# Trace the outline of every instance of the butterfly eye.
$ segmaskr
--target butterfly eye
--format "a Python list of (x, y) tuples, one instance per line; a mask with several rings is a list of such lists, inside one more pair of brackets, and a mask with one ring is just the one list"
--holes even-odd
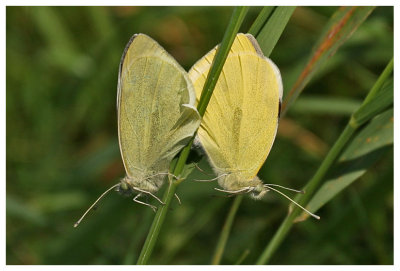
[(121, 181), (120, 186), (119, 185), (118, 190), (121, 191), (121, 190), (124, 191), (129, 189), (129, 187), (127, 183), (123, 181)]
[(130, 186), (129, 186), (123, 179), (119, 185), (116, 190), (120, 195), (129, 197), (130, 196), (133, 194), (134, 194), (134, 192)]
[(251, 187), (249, 190), (250, 196), (254, 199), (260, 199), (264, 197), (264, 195), (269, 191), (263, 185), (259, 185), (255, 187)]

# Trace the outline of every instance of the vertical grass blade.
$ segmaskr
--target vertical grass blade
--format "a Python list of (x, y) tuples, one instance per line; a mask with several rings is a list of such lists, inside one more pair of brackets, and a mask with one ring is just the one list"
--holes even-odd
[(238, 195), (240, 196), (236, 196), (226, 219), (222, 230), (219, 239), (212, 259), (211, 264), (216, 265), (220, 264), (225, 247), (232, 227), (233, 221), (235, 217), (237, 211), (243, 198), (243, 195)]
[(256, 37), (257, 40), (265, 56), (269, 57), (269, 56), (274, 48), (287, 24), (294, 11), (296, 7), (284, 6), (286, 7), (277, 7), (270, 16), (265, 24), (259, 32)]
[(295, 100), (320, 67), (331, 57), (335, 54), (335, 53), (346, 40), (348, 40), (374, 9), (374, 7), (353, 7), (347, 6), (340, 8), (333, 14), (315, 46), (303, 70), (283, 102), (282, 109), (282, 116), (286, 113), (289, 107)]
[[(201, 116), (203, 116), (221, 71), (234, 39), (248, 10), (248, 7), (236, 7), (233, 12), (221, 44), (213, 61), (212, 66), (206, 80), (199, 103), (197, 108)], [(177, 181), (171, 181), (163, 197), (163, 201), (165, 205), (160, 206), (156, 214), (139, 257), (137, 264), (147, 264), (156, 243), (159, 234), (163, 224), (171, 202), (174, 196), (177, 186), (182, 180)], [(182, 151), (179, 157), (173, 173), (176, 177), (180, 175), (184, 169), (193, 141), (193, 138), (186, 147)]]
[(223, 38), (223, 40), (218, 50), (211, 66), (210, 70), (203, 88), (198, 107), (199, 114), (202, 116), (204, 115), (215, 86), (217, 82), (230, 49), (232, 45), (240, 26), (243, 21), (246, 14), (248, 10), (248, 7), (242, 7), (238, 8), (235, 8), (231, 20)]
[(269, 20), (270, 16), (276, 7), (272, 6), (265, 6), (267, 7), (263, 7), (263, 8), (259, 14), (256, 19), (253, 23), (248, 32), (249, 33), (256, 37), (259, 33), (262, 28), (268, 20)]

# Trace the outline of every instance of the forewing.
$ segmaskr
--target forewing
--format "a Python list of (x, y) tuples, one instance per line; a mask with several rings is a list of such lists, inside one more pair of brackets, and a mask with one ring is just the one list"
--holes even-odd
[(167, 171), (169, 163), (194, 133), (198, 126), (200, 118), (194, 106), (194, 90), (187, 74), (171, 56), (156, 42), (146, 35), (138, 34), (133, 37), (126, 47), (120, 66), (118, 85), (118, 96), (117, 100), (120, 148), (127, 174), (131, 176), (134, 170), (146, 171), (151, 170)]
[[(200, 128), (198, 132), (199, 138), (213, 165), (219, 172), (226, 172), (243, 171), (243, 176), (251, 177), (255, 176), (268, 155), (276, 135), (282, 87), (279, 71), (271, 61), (263, 56), (254, 38), (250, 35), (238, 34), (233, 44), (205, 114)], [(189, 71), (189, 75), (195, 87), (197, 100), (198, 100), (216, 50), (215, 48), (202, 59)]]

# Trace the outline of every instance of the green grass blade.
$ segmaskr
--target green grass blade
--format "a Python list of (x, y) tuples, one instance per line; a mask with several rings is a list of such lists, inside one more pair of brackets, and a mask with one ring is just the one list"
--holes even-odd
[(145, 236), (152, 219), (153, 213), (149, 212), (146, 212), (143, 217), (140, 218), (140, 222), (138, 221), (133, 221), (136, 228), (135, 229), (135, 234), (131, 236), (130, 244), (126, 252), (125, 257), (123, 260), (122, 264), (126, 265), (130, 265), (134, 264), (138, 256), (137, 254), (139, 253), (137, 249), (142, 243), (142, 237)]
[[(325, 113), (338, 115), (337, 114), (349, 115), (353, 113), (353, 120), (351, 121), (357, 122), (357, 126), (360, 126), (390, 106), (393, 102), (393, 80), (387, 80), (387, 76), (391, 74), (393, 70), (393, 58), (383, 72), (383, 76), (381, 76), (367, 96), (362, 104), (356, 101), (342, 98), (330, 98), (314, 96), (308, 97), (302, 97), (292, 106), (292, 111), (304, 113), (317, 113), (321, 114)], [(384, 78), (387, 81), (383, 81)]]
[(27, 7), (26, 9), (32, 15), (33, 21), (37, 27), (47, 44), (48, 49), (45, 55), (49, 54), (48, 57), (52, 59), (52, 62), (61, 68), (80, 77), (88, 72), (87, 71), (91, 68), (92, 62), (88, 57), (80, 53), (77, 44), (76, 44), (72, 34), (60, 19), (57, 8), (53, 7), (44, 7)]
[[(248, 7), (236, 7), (234, 10), (220, 46), (213, 61), (212, 66), (206, 80), (199, 103), (197, 108), (201, 116), (203, 116), (223, 66), (231, 46), (248, 10)], [(151, 255), (163, 224), (171, 202), (174, 196), (177, 187), (181, 180), (179, 182), (171, 181), (163, 197), (163, 202), (166, 204), (159, 207), (152, 224), (141, 252), (137, 263), (142, 265), (147, 263)], [(186, 147), (182, 151), (179, 157), (173, 173), (176, 176), (180, 176), (184, 169), (193, 142), (193, 138)]]
[(115, 35), (116, 29), (113, 24), (110, 14), (109, 10), (105, 7), (101, 6), (89, 6), (88, 8), (87, 6), (87, 11), (89, 18), (90, 18), (96, 33), (99, 38), (99, 43), (102, 43), (108, 40)]
[(248, 32), (249, 33), (256, 37), (259, 33), (262, 28), (269, 19), (270, 16), (273, 11), (274, 11), (275, 7), (271, 6), (265, 6), (261, 11), (254, 22), (253, 23)]
[(314, 75), (329, 58), (333, 56), (343, 43), (351, 37), (352, 35), (374, 9), (374, 7), (352, 7), (348, 6), (346, 7), (341, 7), (333, 14), (311, 53), (309, 59), (301, 73), (283, 102), (281, 115), (284, 115), (290, 106), (300, 94), (306, 85)]
[[(185, 226), (177, 228), (174, 230), (170, 230), (172, 236), (168, 239), (173, 239), (173, 242), (170, 243), (167, 249), (163, 253), (163, 257), (156, 259), (161, 263), (169, 263), (175, 257), (184, 252), (186, 247), (190, 246), (190, 243), (195, 236), (211, 223), (215, 220), (215, 214), (212, 210), (216, 211), (223, 207), (225, 201), (215, 201), (211, 200), (208, 202), (203, 204), (202, 210), (206, 210), (206, 211), (193, 214), (193, 216), (189, 218), (190, 222), (185, 225)], [(183, 236), (182, 232), (186, 233)]]
[(247, 257), (250, 253), (250, 250), (248, 249), (246, 249), (238, 259), (236, 263), (234, 264), (237, 265), (241, 265), (242, 263)]
[(68, 55), (65, 57), (75, 57), (77, 49), (71, 34), (60, 19), (58, 13), (54, 7), (30, 7), (26, 9), (32, 16), (33, 21), (51, 50), (53, 51), (58, 49), (63, 53)]
[(287, 24), (294, 11), (296, 7), (290, 7), (284, 6), (286, 7), (277, 7), (270, 16), (264, 26), (259, 32), (256, 37), (257, 40), (265, 56), (269, 57), (269, 56), (274, 48)]
[(211, 66), (210, 70), (205, 83), (203, 87), (202, 93), (199, 101), (198, 108), (199, 113), (202, 117), (205, 114), (206, 108), (208, 104), (215, 86), (218, 80), (219, 76), (221, 72), (226, 59), (229, 53), (230, 48), (235, 38), (241, 24), (248, 10), (248, 7), (243, 7), (239, 8), (236, 8), (233, 15), (232, 14), (232, 19), (241, 23), (237, 24), (229, 23), (233, 26), (228, 28), (221, 44), (217, 51), (216, 55)]
[(376, 95), (374, 99), (369, 102), (363, 104), (353, 115), (353, 121), (358, 123), (358, 126), (362, 125), (381, 112), (393, 104), (393, 80), (391, 79), (384, 84), (381, 89)]
[(35, 208), (31, 206), (25, 202), (21, 199), (11, 195), (7, 195), (6, 202), (6, 211), (7, 217), (17, 217), (26, 223), (30, 223), (36, 226), (45, 226), (47, 221), (46, 216), (41, 212), (39, 208)]
[[(248, 7), (237, 7), (233, 12), (232, 16), (227, 28), (220, 46), (217, 51), (215, 56), (205, 83), (203, 87), (202, 93), (197, 107), (199, 113), (202, 117), (205, 114), (206, 108), (208, 104), (224, 64), (229, 52), (231, 46), (248, 10)], [(183, 172), (185, 164), (190, 152), (191, 147), (193, 143), (193, 137), (188, 145), (182, 150), (181, 154), (178, 159), (174, 172), (175, 176), (179, 176)]]
[(362, 102), (358, 100), (340, 97), (336, 97), (314, 96), (316, 95), (310, 96), (303, 95), (291, 106), (291, 112), (295, 114), (299, 113), (304, 114), (319, 114), (342, 115), (349, 116), (359, 108)]
[(240, 196), (236, 196), (235, 200), (233, 202), (229, 212), (226, 219), (222, 230), (219, 239), (212, 259), (211, 264), (216, 265), (220, 264), (225, 247), (232, 227), (233, 221), (234, 219), (243, 197), (242, 195), (238, 195)]
[(393, 57), (380, 77), (378, 79), (373, 88), (366, 98), (362, 105), (353, 115), (352, 121), (357, 123), (359, 125), (363, 124), (369, 120), (374, 116), (381, 112), (393, 103), (393, 80), (387, 81), (388, 76), (390, 76), (393, 70)]
[[(338, 194), (364, 174), (387, 150), (386, 146), (393, 144), (393, 107), (375, 118), (365, 127), (355, 137), (343, 153), (338, 161), (339, 162), (333, 171), (335, 175), (325, 182), (312, 198), (306, 208), (312, 212), (314, 212), (318, 210)], [(301, 221), (309, 217), (305, 212), (295, 220)]]

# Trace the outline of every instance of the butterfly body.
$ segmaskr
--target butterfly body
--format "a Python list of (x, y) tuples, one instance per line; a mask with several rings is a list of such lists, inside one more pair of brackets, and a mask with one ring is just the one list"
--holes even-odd
[(165, 175), (153, 176), (156, 174), (151, 174), (142, 175), (138, 174), (138, 175), (134, 177), (130, 177), (126, 176), (120, 181), (120, 185), (118, 189), (118, 191), (122, 193), (122, 194), (129, 195), (139, 191), (138, 189), (150, 192), (150, 193), (154, 193), (158, 191), (164, 183)]
[(265, 193), (269, 191), (264, 185), (262, 181), (256, 176), (250, 179), (246, 178), (239, 173), (227, 173), (229, 174), (219, 175), (218, 182), (219, 186), (223, 188), (222, 191), (234, 194), (249, 193), (250, 196), (255, 199), (261, 199), (265, 194)]

